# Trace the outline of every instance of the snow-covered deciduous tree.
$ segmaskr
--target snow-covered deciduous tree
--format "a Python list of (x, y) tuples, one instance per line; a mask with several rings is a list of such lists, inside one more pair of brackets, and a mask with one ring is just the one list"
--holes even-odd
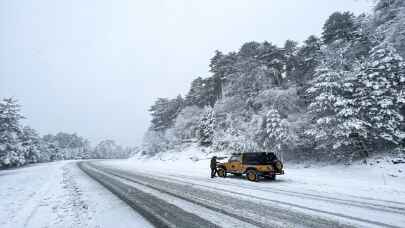
[(125, 154), (129, 151), (124, 150), (121, 146), (117, 145), (114, 140), (112, 140), (106, 139), (108, 140), (103, 140), (94, 148), (94, 152), (95, 158), (105, 159), (120, 158), (128, 158), (129, 154)]
[(265, 135), (263, 143), (263, 147), (277, 154), (280, 159), (283, 159), (283, 147), (289, 143), (290, 139), (290, 135), (288, 127), (287, 122), (282, 118), (277, 110), (272, 108), (267, 112), (265, 119), (265, 127), (264, 131)]
[(199, 128), (199, 132), (198, 136), (200, 144), (206, 146), (212, 145), (214, 137), (215, 127), (215, 114), (213, 109), (209, 107), (208, 107), (204, 115), (200, 121)]
[(143, 141), (142, 150), (145, 151), (147, 155), (152, 156), (165, 151), (169, 149), (169, 143), (165, 136), (165, 132), (161, 131), (156, 131), (152, 129), (147, 129), (149, 130), (145, 133)]
[(55, 135), (50, 135), (50, 134), (43, 136), (43, 140), (48, 146), (52, 145), (50, 152), (54, 146), (58, 148), (57, 152), (61, 155), (54, 154), (53, 158), (58, 160), (63, 158), (64, 159), (74, 159), (91, 158), (90, 151), (90, 146), (88, 141), (75, 133), (72, 134), (63, 132), (60, 132)]

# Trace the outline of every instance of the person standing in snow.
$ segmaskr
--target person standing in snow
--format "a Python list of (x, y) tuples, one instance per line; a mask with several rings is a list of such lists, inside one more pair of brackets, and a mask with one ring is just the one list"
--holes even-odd
[(213, 156), (210, 163), (211, 173), (211, 178), (214, 178), (217, 172), (217, 160), (216, 162), (217, 157), (215, 156)]

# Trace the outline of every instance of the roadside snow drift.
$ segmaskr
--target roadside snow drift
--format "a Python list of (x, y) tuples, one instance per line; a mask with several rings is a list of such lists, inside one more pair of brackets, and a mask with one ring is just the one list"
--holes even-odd
[(28, 227), (143, 227), (151, 227), (150, 224), (123, 202), (107, 190), (78, 169), (75, 162), (66, 161), (64, 162), (45, 163), (13, 170), (0, 171), (0, 197), (1, 201), (0, 208), (0, 227), (5, 228)]

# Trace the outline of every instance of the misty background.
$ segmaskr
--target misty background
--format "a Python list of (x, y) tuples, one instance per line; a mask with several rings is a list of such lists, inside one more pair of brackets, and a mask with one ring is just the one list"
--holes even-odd
[(240, 45), (249, 41), (271, 41), (280, 46), (289, 38), (301, 42), (311, 34), (320, 35), (323, 24), (330, 14), (336, 11), (351, 11), (357, 14), (371, 10), (373, 1), (356, 0), (326, 1), (322, 0), (254, 1), (188, 1), (128, 1), (53, 1), (49, 0), (27, 1), (2, 0), (0, 6), (0, 97), (14, 97), (23, 105), (22, 112), (28, 118), (24, 121), (42, 134), (60, 132), (75, 132), (90, 139), (94, 144), (101, 139), (110, 138), (124, 145), (139, 145), (150, 120), (148, 109), (157, 97), (175, 97), (179, 91), (186, 93), (192, 80), (198, 76), (204, 77), (209, 75), (208, 64), (216, 49), (226, 52), (239, 49)]

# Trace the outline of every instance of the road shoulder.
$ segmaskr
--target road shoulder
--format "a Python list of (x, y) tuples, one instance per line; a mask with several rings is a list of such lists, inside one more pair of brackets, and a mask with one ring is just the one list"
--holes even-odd
[(0, 182), (5, 184), (0, 185), (0, 197), (2, 200), (0, 207), (0, 226), (5, 228), (10, 227), (130, 227), (152, 227), (149, 223), (118, 198), (102, 186), (82, 172), (76, 165), (76, 161), (62, 161), (34, 166), (18, 170), (6, 171), (0, 177)]

